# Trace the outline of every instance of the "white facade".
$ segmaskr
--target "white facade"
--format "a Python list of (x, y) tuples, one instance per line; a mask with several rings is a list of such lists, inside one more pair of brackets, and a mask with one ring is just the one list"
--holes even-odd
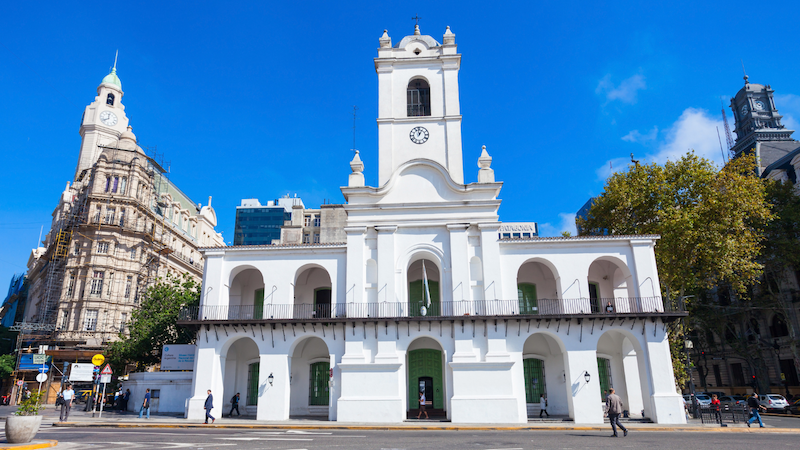
[[(501, 183), (495, 181), (487, 150), (479, 157), (478, 183), (463, 184), (457, 76), (460, 55), (456, 54), (455, 37), (448, 29), (441, 44), (417, 31), (394, 48), (385, 32), (375, 64), (379, 79), (380, 187), (363, 186), (363, 164), (356, 154), (347, 186), (342, 188), (347, 203), (346, 244), (207, 248), (201, 308), (186, 311), (181, 323), (198, 328), (195, 377), (186, 417), (202, 418), (206, 389), (211, 389), (218, 404), (241, 392), (243, 405), (259, 420), (285, 420), (294, 415), (319, 415), (343, 422), (399, 422), (416, 413), (418, 390), (425, 390), (429, 409), (457, 423), (525, 423), (530, 413), (538, 413), (539, 393), (547, 394), (550, 413), (572, 417), (576, 423), (603, 423), (602, 390), (614, 386), (634, 418), (641, 413), (659, 423), (685, 423), (681, 398), (676, 392), (665, 324), (681, 314), (663, 310), (654, 255), (655, 236), (610, 236), (565, 238), (503, 238), (498, 213)], [(426, 90), (414, 81), (424, 76), (430, 93), (410, 92)]]

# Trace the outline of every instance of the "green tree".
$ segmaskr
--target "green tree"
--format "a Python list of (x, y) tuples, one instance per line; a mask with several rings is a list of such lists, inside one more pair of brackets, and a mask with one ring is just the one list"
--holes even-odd
[(7, 354), (3, 355), (0, 355), (0, 381), (12, 375), (14, 371), (16, 363), (16, 356), (12, 354)]
[[(763, 247), (765, 227), (773, 217), (766, 195), (766, 184), (755, 174), (755, 157), (743, 157), (733, 160), (720, 170), (707, 160), (689, 152), (677, 161), (669, 161), (663, 165), (653, 164), (631, 164), (627, 172), (614, 174), (607, 181), (603, 192), (593, 203), (585, 219), (580, 219), (579, 229), (600, 230), (612, 234), (652, 234), (660, 236), (655, 252), (662, 290), (668, 299), (684, 298), (723, 283), (742, 295), (762, 275), (763, 266), (758, 259)], [(682, 383), (686, 378), (682, 349), (685, 324), (674, 324), (671, 329), (670, 340), (677, 382)]]
[(198, 306), (200, 299), (200, 285), (187, 274), (177, 277), (168, 274), (166, 278), (158, 278), (156, 283), (145, 290), (140, 308), (132, 313), (128, 336), (120, 335), (120, 340), (113, 343), (109, 349), (109, 362), (119, 370), (127, 366), (133, 366), (135, 370), (141, 370), (160, 362), (162, 349), (165, 344), (189, 344), (194, 343), (196, 336), (193, 330), (176, 326), (181, 308), (187, 306)]

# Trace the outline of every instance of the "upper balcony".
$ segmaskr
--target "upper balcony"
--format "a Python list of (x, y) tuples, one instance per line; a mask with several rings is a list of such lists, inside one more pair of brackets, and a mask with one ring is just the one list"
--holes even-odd
[(667, 301), (661, 297), (600, 298), (598, 299), (581, 298), (571, 299), (539, 299), (535, 302), (515, 300), (487, 300), (475, 301), (423, 302), (338, 303), (332, 304), (265, 304), (261, 306), (196, 306), (181, 308), (178, 325), (225, 324), (256, 324), (275, 323), (369, 321), (375, 320), (414, 321), (507, 318), (545, 319), (588, 318), (629, 318), (660, 317), (665, 321), (670, 321), (686, 316), (684, 305)]

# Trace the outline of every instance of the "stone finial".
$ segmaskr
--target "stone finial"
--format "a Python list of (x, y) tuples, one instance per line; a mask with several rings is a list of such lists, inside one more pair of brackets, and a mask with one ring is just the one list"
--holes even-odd
[(451, 32), (450, 28), (451, 27), (447, 26), (446, 31), (443, 36), (443, 44), (447, 45), (448, 44), (455, 44), (455, 34)]
[(364, 165), (359, 155), (359, 151), (356, 149), (354, 159), (350, 163), (350, 165), (352, 172), (349, 176), (348, 186), (353, 187), (359, 187), (365, 185), (365, 179), (363, 173)]
[(486, 145), (482, 146), (482, 151), (481, 155), (478, 160), (478, 166), (480, 169), (478, 175), (478, 183), (491, 183), (495, 182), (494, 170), (490, 168), (492, 160), (492, 158), (486, 150)]
[(419, 25), (415, 25), (414, 35), (421, 35), (419, 27)]
[(380, 46), (382, 48), (390, 48), (392, 44), (391, 43), (391, 39), (388, 34), (388, 30), (384, 30), (384, 32), (382, 36), (379, 40)]
[(119, 148), (130, 150), (134, 150), (136, 147), (136, 137), (132, 131), (132, 127), (128, 126), (125, 132), (120, 135), (119, 144), (118, 143)]

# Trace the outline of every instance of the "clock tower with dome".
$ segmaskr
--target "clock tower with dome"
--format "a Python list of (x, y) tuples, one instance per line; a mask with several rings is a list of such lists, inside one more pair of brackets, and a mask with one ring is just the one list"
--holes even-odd
[(455, 36), (447, 26), (442, 45), (429, 35), (422, 35), (417, 24), (412, 35), (406, 36), (393, 48), (391, 39), (386, 31), (379, 40), (378, 56), (374, 61), (379, 83), (378, 113), (379, 147), (379, 185), (384, 185), (396, 169), (405, 163), (417, 159), (428, 159), (441, 164), (456, 183), (464, 184), (462, 155), (461, 122), (458, 82), (461, 55), (456, 52)]
[(790, 150), (797, 147), (796, 141), (791, 137), (793, 131), (785, 128), (781, 121), (782, 117), (778, 112), (774, 102), (774, 92), (769, 85), (762, 85), (749, 82), (749, 78), (746, 74), (744, 78), (745, 84), (731, 100), (731, 108), (734, 114), (735, 124), (736, 141), (731, 150), (736, 157), (743, 154), (755, 153), (759, 161), (759, 174), (771, 164), (783, 156)]
[(123, 94), (121, 82), (116, 72), (116, 57), (114, 65), (109, 74), (104, 77), (97, 89), (97, 95), (92, 103), (87, 106), (83, 115), (79, 131), (82, 139), (80, 154), (74, 178), (77, 182), (85, 170), (91, 168), (100, 155), (103, 146), (115, 144), (126, 130), (129, 122), (125, 112), (125, 108), (121, 101)]

